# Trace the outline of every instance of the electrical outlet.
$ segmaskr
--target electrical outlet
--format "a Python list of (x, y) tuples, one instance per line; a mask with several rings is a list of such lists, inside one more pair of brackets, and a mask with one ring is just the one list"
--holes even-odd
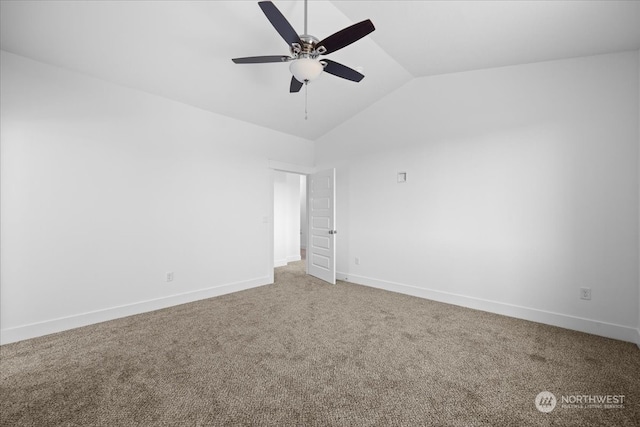
[(358, 257), (355, 258), (355, 263), (356, 265), (360, 265), (360, 258)]
[(591, 288), (580, 288), (580, 299), (585, 300), (591, 300)]
[(172, 272), (167, 272), (165, 278), (166, 282), (172, 282), (174, 279), (174, 273)]

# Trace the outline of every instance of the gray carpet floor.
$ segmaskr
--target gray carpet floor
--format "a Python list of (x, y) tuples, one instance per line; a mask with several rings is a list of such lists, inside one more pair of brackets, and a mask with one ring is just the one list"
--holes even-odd
[[(333, 286), (304, 275), (302, 261), (276, 270), (276, 284), (15, 343), (0, 347), (0, 425), (5, 426), (214, 426), (229, 425), (364, 426), (368, 425), (501, 426), (640, 426), (640, 350), (632, 344), (342, 282)], [(625, 395), (623, 408), (562, 408), (561, 395)], [(539, 391), (551, 391), (559, 402), (549, 414), (537, 411), (534, 401)]]

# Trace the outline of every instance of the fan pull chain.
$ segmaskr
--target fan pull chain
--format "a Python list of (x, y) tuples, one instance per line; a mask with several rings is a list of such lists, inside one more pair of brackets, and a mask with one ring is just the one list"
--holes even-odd
[(305, 82), (305, 120), (309, 119), (308, 118), (307, 103), (308, 105), (307, 99), (308, 89), (308, 82)]

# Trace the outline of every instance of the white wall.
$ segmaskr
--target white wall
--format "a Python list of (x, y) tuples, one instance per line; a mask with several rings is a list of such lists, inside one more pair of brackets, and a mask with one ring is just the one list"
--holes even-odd
[[(324, 137), (316, 144), (318, 168), (337, 167), (339, 222), (338, 268), (343, 278), (389, 289), (640, 342), (639, 218), (640, 64), (638, 51), (416, 79)], [(2, 343), (268, 283), (270, 259), (264, 249), (271, 241), (269, 222), (274, 191), (267, 159), (312, 166), (312, 142), (300, 139), (2, 52), (0, 130), (0, 339)], [(594, 300), (587, 303), (576, 298), (579, 286), (592, 287)], [(406, 184), (395, 183), (397, 171), (408, 171)], [(175, 281), (163, 282), (166, 271), (174, 271)]]
[(301, 175), (300, 178), (300, 247), (306, 249), (307, 245), (308, 228), (307, 209), (307, 179), (306, 175)]
[(297, 261), (301, 260), (300, 251), (300, 175), (275, 170), (274, 175), (274, 267), (285, 266), (289, 262)]
[[(341, 225), (337, 265), (340, 276), (350, 281), (618, 338), (634, 342), (638, 320), (638, 207), (638, 52), (621, 53), (421, 78), (414, 80), (329, 133), (316, 142), (316, 167), (337, 167), (338, 214)], [(592, 301), (579, 300), (579, 287), (591, 287)], [(397, 184), (395, 173), (406, 170), (409, 182)]]
[[(4, 343), (98, 321), (268, 283), (273, 273), (267, 251), (271, 239), (269, 223), (272, 213), (272, 185), (268, 159), (311, 166), (314, 158), (311, 142), (60, 69), (3, 52), (1, 58), (1, 274), (0, 303), (1, 339)], [(165, 272), (174, 271), (174, 282), (165, 283)]]

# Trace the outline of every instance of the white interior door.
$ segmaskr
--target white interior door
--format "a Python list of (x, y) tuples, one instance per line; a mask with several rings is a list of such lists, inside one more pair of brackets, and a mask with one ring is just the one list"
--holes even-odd
[(309, 204), (309, 228), (307, 248), (307, 273), (332, 284), (336, 284), (335, 255), (335, 240), (336, 236), (335, 223), (335, 168), (309, 175), (307, 179), (308, 185), (307, 195)]

